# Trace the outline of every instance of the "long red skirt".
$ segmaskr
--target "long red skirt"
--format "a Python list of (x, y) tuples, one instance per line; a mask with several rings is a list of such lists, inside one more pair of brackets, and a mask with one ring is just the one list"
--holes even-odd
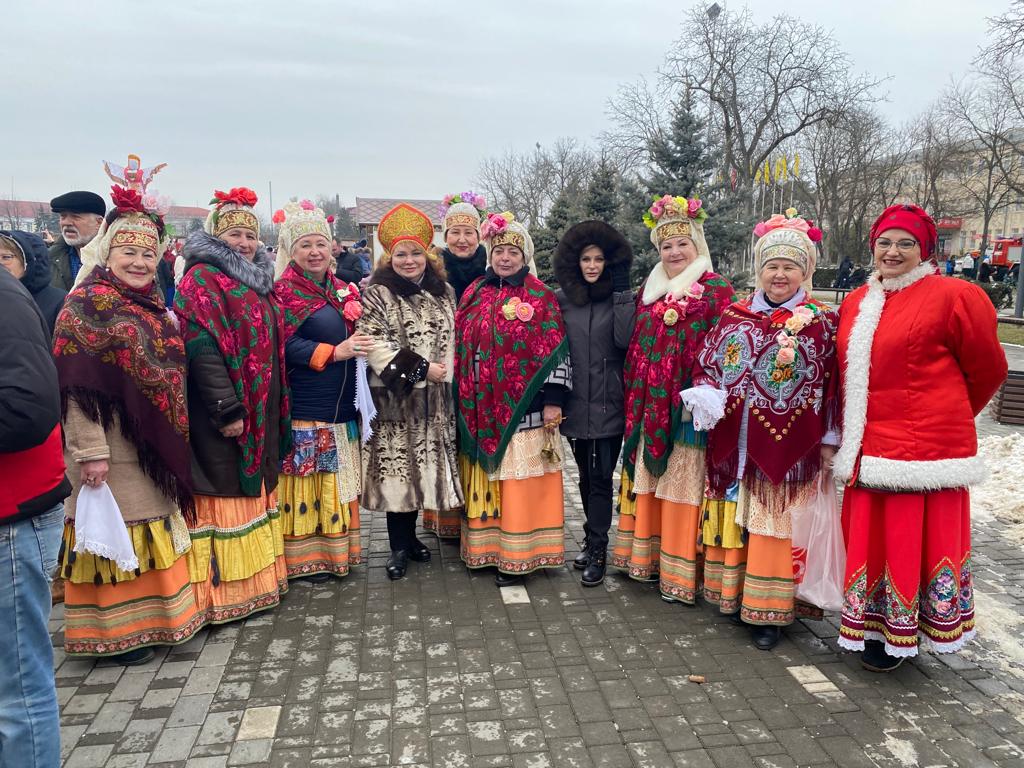
[(853, 487), (845, 491), (842, 519), (847, 548), (844, 601), (838, 645), (849, 650), (863, 650), (865, 639), (884, 641), (886, 653), (899, 657), (916, 656), (920, 647), (942, 653), (957, 652), (974, 634), (974, 605), (970, 558), (970, 501), (967, 489), (949, 489), (925, 493), (896, 493)]

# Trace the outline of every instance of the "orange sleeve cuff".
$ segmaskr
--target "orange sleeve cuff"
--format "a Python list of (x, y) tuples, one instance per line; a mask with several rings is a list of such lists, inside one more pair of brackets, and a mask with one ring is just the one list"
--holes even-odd
[(309, 363), (309, 367), (317, 371), (323, 371), (333, 358), (335, 347), (329, 344), (320, 343), (312, 355)]

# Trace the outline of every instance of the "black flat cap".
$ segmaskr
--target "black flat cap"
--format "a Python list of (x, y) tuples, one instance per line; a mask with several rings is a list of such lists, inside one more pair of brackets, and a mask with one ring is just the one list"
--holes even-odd
[(50, 202), (52, 213), (89, 213), (104, 216), (106, 212), (106, 207), (103, 198), (93, 192), (85, 191), (72, 191), (54, 198)]

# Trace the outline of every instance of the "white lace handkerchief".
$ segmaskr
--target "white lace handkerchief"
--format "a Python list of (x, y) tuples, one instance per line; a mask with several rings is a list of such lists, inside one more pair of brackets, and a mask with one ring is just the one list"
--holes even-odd
[(115, 499), (107, 483), (103, 483), (97, 487), (81, 486), (76, 505), (75, 528), (75, 552), (86, 552), (113, 560), (121, 570), (130, 571), (138, 569), (138, 561), (127, 528)]

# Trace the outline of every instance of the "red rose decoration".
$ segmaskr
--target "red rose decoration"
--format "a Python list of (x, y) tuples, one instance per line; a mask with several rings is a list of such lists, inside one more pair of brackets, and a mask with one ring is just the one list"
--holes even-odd
[(248, 188), (240, 187), (242, 188), (233, 188), (227, 193), (216, 189), (211, 204), (216, 205), (220, 207), (228, 203), (232, 203), (249, 207), (253, 207), (258, 203), (258, 198), (255, 192)]
[(142, 203), (141, 194), (137, 191), (123, 188), (114, 184), (111, 188), (112, 192), (111, 196), (117, 210), (122, 213), (133, 212), (145, 212)]
[(285, 214), (283, 210), (280, 209), (273, 214), (272, 221), (275, 224), (282, 224), (285, 220)]

